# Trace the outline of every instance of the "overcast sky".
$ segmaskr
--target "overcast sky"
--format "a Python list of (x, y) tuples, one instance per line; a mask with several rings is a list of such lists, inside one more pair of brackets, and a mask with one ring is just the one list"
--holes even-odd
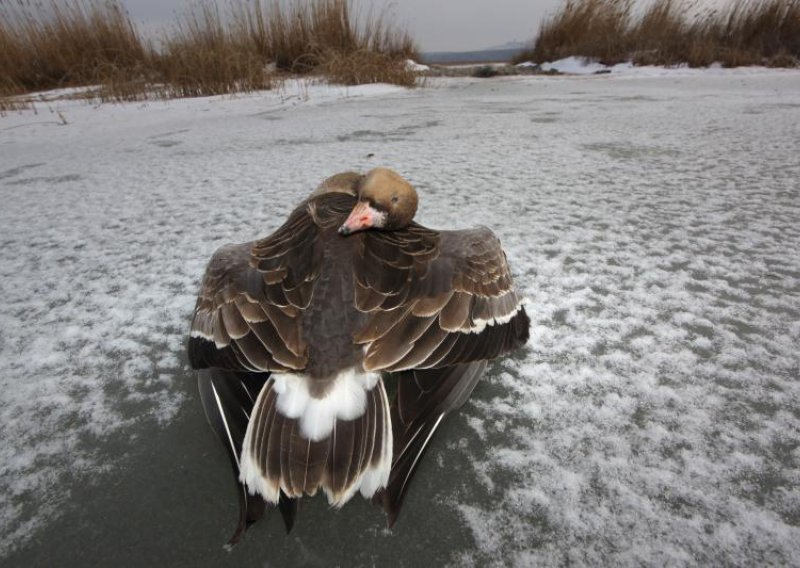
[[(543, 16), (552, 12), (562, 4), (561, 0), (358, 0), (356, 4), (364, 9), (372, 8), (378, 10), (388, 7), (397, 22), (407, 27), (423, 51), (461, 51), (500, 46), (512, 41), (528, 41), (532, 39)], [(171, 22), (175, 13), (180, 11), (186, 4), (186, 0), (122, 0), (133, 18), (146, 29), (153, 29)]]

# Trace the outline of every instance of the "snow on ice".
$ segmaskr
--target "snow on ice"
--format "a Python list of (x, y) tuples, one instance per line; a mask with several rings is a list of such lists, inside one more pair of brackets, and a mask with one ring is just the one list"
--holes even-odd
[[(32, 112), (0, 116), (0, 446), (0, 555), (23, 541), (70, 499), (69, 482), (114, 473), (115, 460), (93, 450), (111, 435), (136, 445), (137, 424), (148, 422), (167, 427), (193, 387), (183, 351), (189, 317), (205, 262), (218, 245), (261, 237), (278, 227), (292, 207), (328, 174), (387, 165), (407, 176), (421, 191), (420, 222), (435, 227), (492, 226), (503, 242), (532, 317), (532, 340), (525, 351), (494, 365), (450, 430), (461, 435), (440, 438), (426, 473), (432, 481), (462, 463), (457, 483), (441, 482), (435, 507), (451, 508), (472, 544), (439, 553), (452, 563), (553, 564), (790, 564), (800, 557), (800, 201), (800, 72), (711, 70), (703, 74), (635, 73), (592, 78), (540, 77), (435, 80), (413, 92), (383, 85), (344, 89), (300, 84), (271, 93), (163, 102), (97, 106), (77, 101), (48, 101)], [(373, 539), (402, 538), (379, 532)]]

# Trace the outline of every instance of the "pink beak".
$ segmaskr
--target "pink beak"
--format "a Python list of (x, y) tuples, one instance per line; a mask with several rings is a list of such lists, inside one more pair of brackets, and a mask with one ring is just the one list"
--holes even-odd
[(345, 236), (355, 232), (374, 227), (381, 226), (384, 214), (371, 207), (367, 201), (359, 201), (353, 209), (346, 220), (339, 229), (339, 234)]

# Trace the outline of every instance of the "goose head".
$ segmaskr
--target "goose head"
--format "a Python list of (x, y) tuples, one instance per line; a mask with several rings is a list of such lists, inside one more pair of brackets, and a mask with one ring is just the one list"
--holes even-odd
[(339, 229), (339, 233), (344, 236), (360, 231), (372, 228), (386, 230), (395, 230), (404, 228), (410, 224), (417, 210), (418, 199), (416, 191), (410, 183), (397, 173), (387, 168), (375, 168), (366, 174), (358, 189), (358, 200), (347, 219)]

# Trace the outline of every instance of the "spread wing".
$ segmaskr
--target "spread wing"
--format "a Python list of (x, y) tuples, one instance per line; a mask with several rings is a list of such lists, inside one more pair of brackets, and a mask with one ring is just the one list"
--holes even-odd
[(506, 257), (496, 236), (487, 228), (438, 233), (413, 224), (407, 231), (390, 233), (370, 233), (359, 246), (356, 267), (356, 306), (372, 315), (355, 339), (366, 347), (364, 366), (367, 370), (397, 371), (397, 394), (391, 404), (394, 450), (389, 485), (374, 499), (386, 509), (390, 526), (395, 522), (415, 471), (444, 417), (464, 404), (486, 367), (486, 361), (522, 345), (528, 340), (529, 319), (515, 290)]
[(314, 244), (319, 229), (314, 220), (315, 204), (307, 203), (295, 210), (285, 224), (269, 237), (255, 242), (221, 247), (212, 257), (203, 279), (192, 322), (189, 345), (190, 364), (195, 368), (218, 368), (253, 372), (299, 370), (305, 368), (308, 358), (308, 347), (302, 335), (302, 314), (310, 303), (318, 268)]
[(372, 315), (354, 340), (366, 347), (364, 369), (371, 371), (396, 371), (414, 369), (439, 368), (473, 361), (488, 360), (522, 345), (527, 341), (529, 321), (522, 305), (522, 300), (514, 290), (511, 274), (499, 240), (487, 227), (460, 231), (436, 232), (414, 224), (404, 231), (367, 233), (360, 243), (354, 265), (356, 285), (356, 306)]
[(395, 523), (414, 474), (435, 433), (446, 415), (462, 406), (470, 396), (487, 365), (485, 360), (437, 369), (404, 371), (397, 373), (397, 393), (390, 407), (394, 445), (392, 466), (388, 486), (373, 498), (374, 503), (382, 505), (387, 513), (389, 527)]

